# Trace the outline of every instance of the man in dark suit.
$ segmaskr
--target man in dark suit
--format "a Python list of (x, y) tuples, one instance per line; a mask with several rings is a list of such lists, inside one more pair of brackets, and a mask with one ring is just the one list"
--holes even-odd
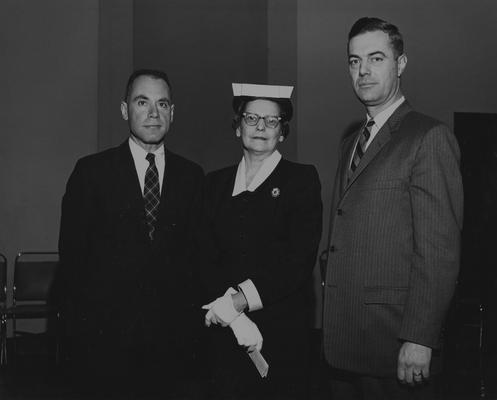
[(103, 383), (112, 394), (119, 389), (171, 393), (173, 384), (190, 365), (196, 326), (201, 327), (204, 320), (199, 305), (192, 304), (191, 293), (196, 291), (192, 281), (192, 264), (189, 259), (194, 228), (200, 208), (203, 171), (199, 166), (164, 148), (164, 139), (173, 121), (174, 111), (170, 82), (165, 72), (153, 70), (137, 70), (130, 76), (121, 109), (123, 119), (129, 123), (130, 137), (121, 146), (79, 159), (71, 175), (63, 198), (59, 246), (65, 294), (64, 301), (71, 362), (78, 378), (91, 385), (91, 390), (101, 391)]
[(460, 232), (462, 227), (463, 193), (459, 167), (459, 149), (455, 138), (446, 126), (434, 119), (414, 111), (401, 93), (400, 78), (407, 64), (401, 35), (396, 26), (376, 18), (360, 18), (350, 30), (348, 45), (349, 70), (355, 94), (367, 110), (367, 119), (360, 130), (343, 140), (332, 202), (328, 257), (326, 271), (323, 324), (325, 356), (331, 368), (331, 382), (334, 399), (374, 399), (430, 398), (430, 385), (426, 385), (431, 370), (436, 373), (435, 355), (439, 347), (443, 321), (454, 291), (459, 265)]

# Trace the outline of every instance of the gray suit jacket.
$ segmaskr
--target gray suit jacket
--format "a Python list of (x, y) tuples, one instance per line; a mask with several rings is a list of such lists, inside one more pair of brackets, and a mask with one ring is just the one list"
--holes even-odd
[(324, 291), (324, 314), (323, 319), (324, 347), (326, 358), (333, 367), (376, 376), (396, 376), (398, 351), (403, 341), (409, 341), (435, 348), (439, 346), (443, 321), (454, 291), (459, 267), (459, 252), (463, 210), (463, 192), (459, 166), (460, 153), (456, 139), (446, 126), (431, 118), (413, 111), (408, 103), (404, 102), (387, 121), (368, 148), (359, 166), (347, 183), (347, 170), (356, 135), (344, 138), (332, 202), (328, 258)]

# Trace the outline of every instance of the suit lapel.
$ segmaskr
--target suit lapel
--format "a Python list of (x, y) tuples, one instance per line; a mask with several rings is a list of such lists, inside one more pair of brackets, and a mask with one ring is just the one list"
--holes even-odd
[(114, 168), (117, 176), (116, 183), (117, 187), (116, 192), (119, 194), (116, 199), (116, 207), (119, 203), (119, 212), (120, 218), (134, 221), (133, 225), (140, 226), (144, 237), (147, 237), (146, 227), (144, 223), (145, 219), (144, 202), (133, 158), (129, 146), (128, 141), (125, 141), (118, 149)]
[(129, 148), (128, 140), (119, 147), (116, 169), (118, 176), (118, 184), (122, 191), (122, 198), (127, 200), (129, 206), (138, 209), (144, 209), (144, 204), (138, 177), (131, 152)]
[(166, 149), (164, 149), (165, 153), (165, 160), (164, 175), (162, 184), (161, 199), (160, 198), (159, 212), (157, 224), (157, 228), (161, 226), (163, 221), (167, 220), (168, 215), (174, 215), (175, 212), (173, 208), (179, 203), (175, 199), (178, 194), (178, 188), (180, 184), (179, 180), (182, 172), (178, 170), (177, 162), (173, 154)]
[(391, 138), (391, 132), (389, 127), (387, 123), (385, 123), (373, 140), (362, 158), (357, 168), (351, 176), (348, 185), (349, 187), (357, 178), (367, 167), (370, 163), (376, 156), (379, 152)]
[[(412, 110), (411, 106), (405, 100), (394, 112), (378, 132), (366, 151), (357, 168), (351, 176), (349, 181), (346, 183), (345, 190), (349, 188), (368, 166), (382, 149), (390, 140), (395, 131), (397, 130), (406, 114)], [(347, 162), (350, 161), (351, 153), (354, 150), (349, 148), (348, 153)], [(345, 166), (345, 177), (349, 170), (347, 163)], [(355, 138), (360, 131), (353, 137)], [(355, 143), (355, 139), (354, 141), (351, 143)], [(345, 182), (347, 182), (346, 177)]]
[(344, 141), (342, 147), (342, 151), (340, 163), (339, 167), (341, 172), (340, 177), (340, 196), (343, 194), (348, 184), (349, 165), (353, 149), (354, 151), (354, 146), (356, 142), (356, 138), (358, 133), (351, 135)]

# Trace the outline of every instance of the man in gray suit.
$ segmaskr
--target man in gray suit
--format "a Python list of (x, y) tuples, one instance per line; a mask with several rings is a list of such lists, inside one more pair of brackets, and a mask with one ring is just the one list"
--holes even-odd
[(414, 111), (401, 93), (400, 78), (407, 64), (402, 37), (397, 27), (377, 18), (361, 18), (350, 29), (348, 45), (349, 70), (355, 94), (367, 110), (366, 120), (360, 130), (343, 139), (332, 202), (328, 259), (326, 269), (323, 324), (325, 356), (331, 368), (331, 383), (334, 399), (380, 399), (429, 398), (431, 385), (425, 385), (431, 373), (437, 372), (437, 357), (443, 322), (454, 291), (459, 267), (459, 251), (463, 209), (463, 192), (459, 167), (460, 154), (456, 139), (446, 126), (434, 119)]

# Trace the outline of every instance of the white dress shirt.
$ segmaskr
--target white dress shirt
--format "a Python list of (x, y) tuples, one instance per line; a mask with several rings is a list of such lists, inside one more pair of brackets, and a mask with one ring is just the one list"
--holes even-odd
[[(131, 153), (133, 158), (139, 181), (142, 194), (143, 196), (144, 190), (144, 184), (146, 171), (150, 164), (146, 157), (148, 153), (140, 146), (130, 137), (129, 140), (129, 145)], [(162, 193), (163, 180), (165, 167), (165, 152), (164, 147), (162, 144), (156, 151), (152, 152), (155, 156), (155, 164), (157, 168), (159, 176), (160, 193)]]

